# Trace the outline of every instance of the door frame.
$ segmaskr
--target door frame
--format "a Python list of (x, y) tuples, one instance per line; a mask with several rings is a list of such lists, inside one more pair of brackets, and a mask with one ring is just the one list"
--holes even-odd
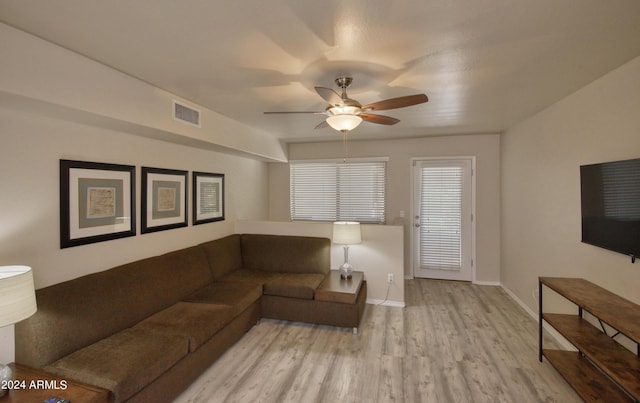
[(415, 279), (416, 239), (416, 232), (414, 228), (414, 218), (419, 207), (415, 205), (415, 192), (417, 191), (415, 183), (415, 167), (417, 162), (424, 161), (462, 160), (471, 160), (471, 213), (472, 217), (471, 224), (471, 243), (470, 247), (471, 263), (471, 282), (476, 283), (476, 223), (477, 219), (476, 210), (476, 156), (470, 156), (450, 156), (428, 157), (414, 157), (410, 158), (410, 212), (409, 220), (410, 236), (410, 278)]

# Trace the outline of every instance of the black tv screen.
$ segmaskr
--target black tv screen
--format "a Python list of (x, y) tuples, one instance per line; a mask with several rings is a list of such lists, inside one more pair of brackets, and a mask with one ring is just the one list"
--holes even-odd
[(627, 160), (580, 166), (581, 188), (582, 242), (635, 257), (640, 257), (640, 159)]

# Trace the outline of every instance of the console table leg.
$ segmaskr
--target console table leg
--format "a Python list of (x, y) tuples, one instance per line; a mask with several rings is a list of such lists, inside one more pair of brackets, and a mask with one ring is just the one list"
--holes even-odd
[(542, 362), (543, 360), (543, 304), (542, 300), (543, 298), (543, 294), (542, 290), (543, 286), (542, 282), (539, 280), (538, 288), (539, 316), (539, 361)]
[(353, 334), (358, 334), (358, 329), (357, 327), (353, 327)]

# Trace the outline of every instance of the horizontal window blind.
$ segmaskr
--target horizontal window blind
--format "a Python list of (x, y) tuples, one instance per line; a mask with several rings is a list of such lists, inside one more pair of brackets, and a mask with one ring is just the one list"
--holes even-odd
[(452, 270), (459, 270), (461, 266), (462, 192), (462, 180), (463, 168), (454, 166), (448, 167), (426, 167), (422, 169), (422, 187), (420, 213), (420, 263), (422, 268)]
[(363, 223), (385, 223), (386, 169), (386, 161), (349, 162), (291, 162), (290, 167), (290, 182), (291, 220), (296, 221), (355, 221)]

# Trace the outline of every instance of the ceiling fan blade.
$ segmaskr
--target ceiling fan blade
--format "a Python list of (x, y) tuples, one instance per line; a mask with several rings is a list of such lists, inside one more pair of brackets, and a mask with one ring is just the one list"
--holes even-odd
[(266, 114), (325, 114), (324, 112), (310, 111), (269, 111), (265, 112), (262, 113)]
[(322, 129), (330, 126), (329, 125), (325, 120), (323, 121), (317, 125), (314, 129)]
[(395, 118), (381, 115), (370, 114), (366, 113), (361, 113), (359, 116), (365, 121), (378, 124), (389, 125), (393, 125), (399, 122), (400, 120)]
[(332, 105), (343, 105), (343, 101), (340, 95), (332, 89), (324, 87), (314, 87), (317, 93), (325, 100)]
[(406, 107), (426, 102), (429, 100), (426, 94), (418, 94), (416, 95), (406, 96), (384, 100), (369, 104), (362, 107), (362, 110), (368, 111), (377, 110), (386, 110), (399, 108)]

